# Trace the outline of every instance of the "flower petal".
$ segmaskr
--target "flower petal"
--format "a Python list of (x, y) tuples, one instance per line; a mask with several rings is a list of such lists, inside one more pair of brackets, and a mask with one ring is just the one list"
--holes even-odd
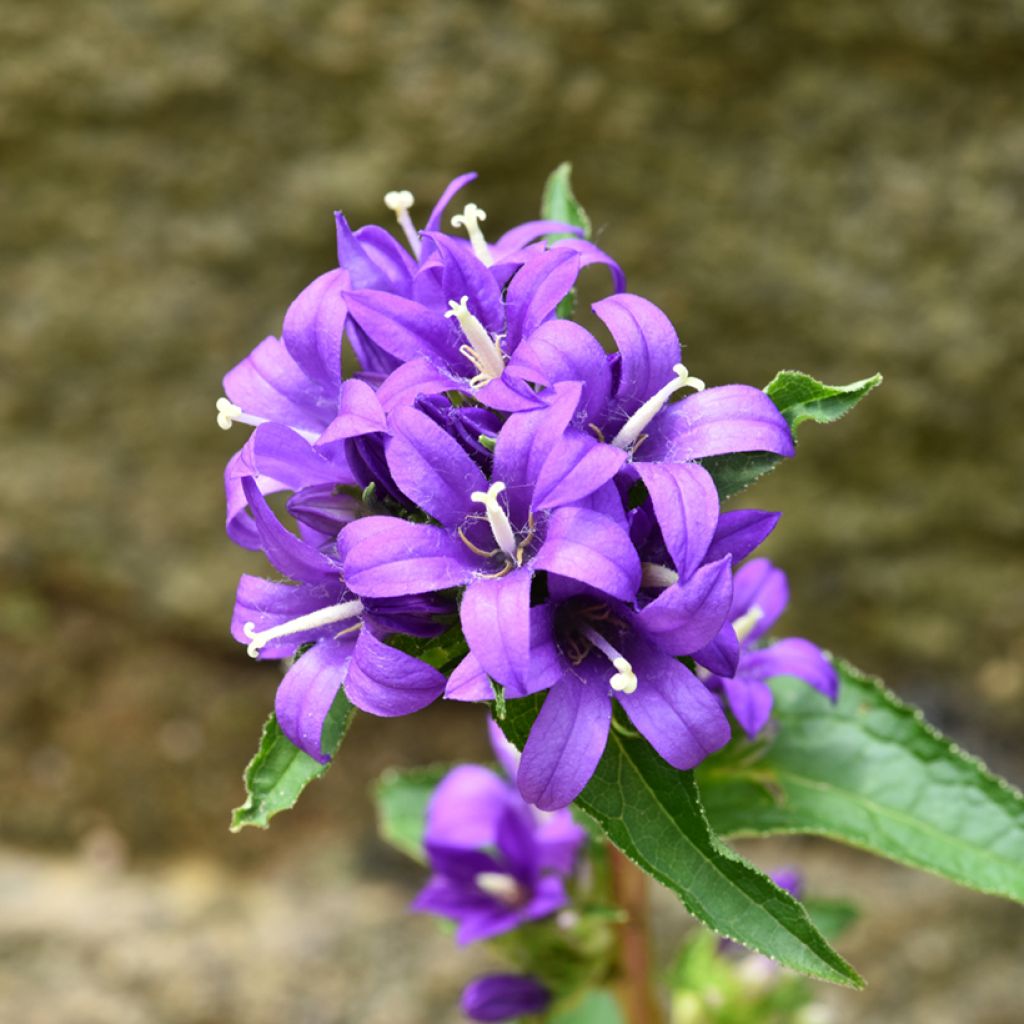
[(497, 841), (498, 824), (507, 807), (518, 798), (511, 785), (494, 772), (480, 765), (466, 764), (452, 769), (436, 788), (428, 804), (424, 837), (425, 843), (472, 850), (493, 847)]
[(717, 562), (703, 566), (690, 578), (668, 587), (636, 616), (636, 621), (646, 634), (666, 653), (676, 656), (688, 655), (703, 648), (714, 640), (729, 616), (732, 592), (731, 559), (727, 556)]
[(446, 363), (457, 356), (458, 344), (455, 331), (440, 311), (429, 309), (418, 302), (382, 291), (362, 290), (344, 293), (349, 314), (371, 341), (393, 357), (403, 362), (422, 357), (441, 359)]
[(692, 657), (697, 663), (716, 675), (732, 676), (737, 668), (740, 656), (740, 644), (731, 622), (726, 622), (713, 640), (702, 648), (693, 652)]
[(495, 695), (490, 681), (471, 651), (460, 662), (450, 674), (444, 695), (445, 699), (469, 702), (480, 702), (492, 700)]
[(506, 352), (513, 353), (521, 339), (526, 338), (554, 313), (558, 303), (571, 291), (579, 272), (580, 260), (577, 254), (568, 249), (553, 249), (546, 251), (525, 263), (511, 280), (506, 293)]
[(773, 694), (771, 689), (766, 683), (743, 676), (734, 678), (721, 678), (721, 684), (730, 708), (737, 721), (748, 737), (753, 738), (761, 731), (770, 719), (773, 702)]
[(778, 676), (792, 676), (802, 680), (834, 701), (838, 694), (838, 676), (833, 665), (816, 645), (805, 639), (793, 637), (780, 640), (773, 644), (745, 655), (740, 670), (744, 678), (765, 680)]
[(468, 172), (456, 177), (446, 187), (433, 208), (424, 228), (424, 231), (437, 231), (441, 224), (444, 213), (454, 196), (477, 177), (476, 172)]
[(354, 643), (350, 639), (340, 641), (322, 640), (303, 654), (287, 672), (278, 688), (275, 700), (275, 716), (286, 737), (311, 757), (324, 764), (331, 758), (322, 751), (322, 734), (325, 721), (339, 689), (345, 682)]
[(518, 788), (525, 799), (545, 811), (557, 810), (568, 805), (583, 789), (592, 776), (606, 746), (612, 708), (606, 684), (597, 678), (585, 680), (570, 670), (548, 693), (525, 745), (517, 778)]
[(507, 372), (524, 380), (547, 387), (562, 381), (579, 381), (584, 385), (579, 414), (585, 422), (595, 422), (602, 419), (611, 394), (611, 371), (608, 357), (595, 337), (577, 323), (565, 320), (551, 320), (542, 324), (519, 345), (509, 361)]
[(383, 717), (397, 717), (423, 709), (443, 694), (446, 680), (441, 672), (421, 660), (380, 641), (364, 626), (357, 639), (345, 686), (347, 696), (355, 706), (366, 712)]
[(497, 579), (475, 579), (468, 585), (462, 599), (460, 614), (464, 634), (471, 650), (482, 669), (502, 686), (520, 688), (530, 668), (530, 593), (532, 574), (529, 569), (519, 568)]
[(688, 396), (660, 412), (649, 426), (647, 439), (637, 453), (644, 461), (685, 462), (709, 456), (731, 453), (763, 451), (787, 457), (794, 454), (792, 435), (785, 419), (768, 396), (758, 389), (744, 385), (729, 385), (707, 389)]
[(273, 566), (290, 578), (311, 583), (319, 583), (326, 579), (336, 579), (338, 575), (337, 563), (287, 530), (272, 512), (254, 480), (249, 476), (242, 480), (243, 492), (252, 512), (255, 526), (262, 549)]
[(626, 453), (610, 445), (599, 443), (596, 438), (574, 431), (565, 433), (551, 449), (539, 472), (532, 502), (533, 510), (538, 511), (580, 501), (613, 479), (625, 463)]
[(427, 415), (413, 407), (403, 407), (395, 410), (391, 418), (391, 438), (387, 441), (386, 458), (392, 475), (399, 488), (416, 504), (443, 525), (454, 528), (463, 522), (470, 513), (479, 509), (471, 497), (471, 493), (487, 491), (488, 483), (480, 469), (455, 439)]
[(470, 982), (463, 991), (461, 1001), (462, 1012), (471, 1020), (486, 1023), (509, 1021), (522, 1017), (542, 1013), (551, 1002), (551, 993), (536, 979), (529, 975), (497, 974), (480, 977)]
[(756, 549), (774, 529), (781, 517), (781, 513), (771, 512), (749, 509), (742, 509), (722, 513), (706, 557), (709, 562), (729, 554), (735, 565)]
[(312, 380), (338, 383), (341, 377), (341, 341), (347, 315), (347, 307), (341, 291), (351, 284), (346, 270), (333, 270), (319, 276), (305, 288), (290, 305), (285, 315), (282, 330), (282, 339), (289, 354)]
[(602, 300), (592, 306), (593, 311), (608, 327), (621, 355), (620, 371), (616, 400), (626, 414), (632, 414), (645, 401), (675, 377), (673, 367), (681, 360), (681, 349), (676, 331), (664, 313), (648, 300), (632, 294), (617, 294)]
[(735, 573), (732, 606), (730, 617), (734, 621), (756, 606), (762, 615), (744, 637), (748, 643), (757, 639), (769, 631), (786, 608), (789, 599), (788, 584), (785, 573), (766, 559), (760, 558), (748, 562)]
[(639, 558), (627, 532), (613, 520), (603, 514), (587, 509), (569, 506), (555, 509), (548, 519), (545, 540), (532, 563), (534, 567), (567, 576), (621, 600), (630, 601), (635, 597), (641, 581), (641, 568)]
[(410, 522), (391, 516), (372, 516), (355, 521), (344, 528), (338, 538), (338, 552), (342, 561), (344, 578), (352, 591), (361, 596), (378, 598), (430, 592), (464, 584), (472, 577), (481, 561), (457, 538), (437, 526)]
[(730, 737), (729, 723), (718, 701), (693, 673), (673, 658), (642, 643), (632, 643), (624, 651), (638, 679), (637, 689), (631, 694), (621, 693), (615, 695), (634, 725), (668, 763), (681, 770), (690, 769), (727, 743)]
[(637, 462), (633, 465), (649, 493), (666, 548), (681, 578), (687, 579), (705, 559), (716, 530), (719, 513), (719, 497), (711, 476), (703, 467), (694, 464)]

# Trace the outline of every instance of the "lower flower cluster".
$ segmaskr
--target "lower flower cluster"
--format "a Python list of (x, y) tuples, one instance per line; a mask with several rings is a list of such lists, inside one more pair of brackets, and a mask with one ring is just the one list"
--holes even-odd
[[(217, 422), (254, 428), (226, 469), (227, 529), (235, 543), (264, 553), (277, 578), (241, 577), (231, 631), (254, 659), (293, 659), (276, 696), (277, 721), (291, 742), (323, 762), (323, 725), (340, 689), (355, 707), (385, 718), (417, 712), (438, 699), (485, 702), (547, 693), (515, 772), (519, 793), (546, 812), (565, 807), (585, 788), (602, 755), (612, 723), (637, 730), (671, 766), (689, 770), (730, 740), (732, 718), (752, 737), (770, 721), (772, 676), (793, 674), (833, 698), (838, 682), (829, 661), (806, 639), (766, 640), (788, 599), (784, 574), (761, 557), (748, 560), (779, 521), (772, 511), (724, 510), (705, 459), (739, 453), (794, 454), (791, 427), (764, 391), (740, 384), (709, 387), (685, 367), (676, 331), (658, 307), (628, 290), (620, 267), (570, 224), (533, 220), (487, 242), (481, 210), (471, 202), (450, 221), (466, 238), (441, 231), (445, 211), (471, 174), (453, 181), (417, 233), (409, 192), (387, 194), (406, 244), (376, 225), (354, 230), (337, 214), (338, 266), (317, 278), (291, 303), (279, 337), (269, 337), (226, 376)], [(530, 875), (548, 842), (496, 796), (501, 839), (487, 868), (456, 846), (430, 848), (439, 879), (422, 900), (461, 907), (467, 935), (543, 911), (558, 899), (558, 874)], [(609, 293), (591, 306), (599, 336), (565, 315), (581, 270), (594, 264), (608, 271)], [(462, 652), (456, 663), (439, 667), (421, 655), (437, 638), (455, 633)], [(500, 878), (489, 895), (462, 885), (469, 876)]]

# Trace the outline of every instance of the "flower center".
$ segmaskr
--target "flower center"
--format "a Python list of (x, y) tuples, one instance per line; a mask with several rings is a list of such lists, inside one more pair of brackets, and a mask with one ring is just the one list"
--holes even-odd
[(508, 906), (515, 906), (522, 901), (522, 888), (515, 878), (507, 873), (486, 871), (477, 873), (474, 877), (474, 884), (485, 894)]
[(253, 658), (258, 658), (261, 649), (272, 640), (318, 628), (338, 622), (358, 617), (363, 611), (363, 605), (358, 599), (328, 606), (292, 619), (262, 631), (257, 631), (253, 622), (244, 623), (243, 632), (250, 642), (247, 646), (247, 654)]
[(663, 589), (675, 585), (679, 580), (679, 573), (666, 566), (657, 563), (643, 562), (641, 586), (654, 589)]
[[(268, 419), (247, 413), (239, 406), (223, 396), (216, 401), (217, 419), (217, 425), (224, 431), (230, 430), (234, 422), (256, 427), (268, 422)], [(289, 424), (285, 424), (296, 433), (311, 442), (315, 442), (320, 436), (313, 432), (300, 429)]]
[(396, 219), (404, 234), (415, 257), (419, 260), (421, 253), (421, 242), (408, 211), (414, 204), (414, 195), (407, 190), (388, 191), (384, 197), (384, 203), (387, 208), (395, 213)]
[(486, 241), (479, 224), (486, 220), (486, 212), (474, 203), (469, 203), (464, 208), (463, 213), (451, 217), (451, 225), (456, 228), (461, 227), (465, 228), (475, 255), (486, 266), (491, 266), (493, 261)]
[(501, 376), (505, 368), (504, 355), (496, 337), (492, 336), (477, 317), (468, 311), (468, 296), (463, 296), (460, 301), (449, 300), (449, 310), (444, 314), (446, 318), (454, 317), (468, 343), (461, 346), (459, 350), (479, 372), (470, 381), (471, 387), (478, 387)]
[(675, 393), (685, 387), (692, 387), (696, 391), (704, 391), (705, 383), (698, 378), (690, 376), (685, 366), (677, 363), (673, 368), (674, 377), (646, 401), (639, 408), (627, 421), (613, 439), (611, 443), (620, 449), (627, 450), (636, 444), (642, 433), (651, 421)]
[(764, 612), (759, 606), (755, 605), (742, 615), (733, 621), (733, 628), (740, 643), (744, 642), (751, 632), (764, 616)]
[(590, 626), (583, 626), (582, 631), (583, 635), (609, 660), (616, 671), (609, 679), (609, 684), (613, 690), (628, 694), (635, 692), (638, 684), (638, 680), (629, 661), (599, 633)]
[(506, 488), (505, 482), (497, 481), (490, 485), (486, 492), (475, 491), (471, 493), (471, 501), (483, 504), (486, 516), (499, 549), (512, 561), (517, 561), (518, 551), (516, 536), (506, 512), (499, 502), (498, 497)]

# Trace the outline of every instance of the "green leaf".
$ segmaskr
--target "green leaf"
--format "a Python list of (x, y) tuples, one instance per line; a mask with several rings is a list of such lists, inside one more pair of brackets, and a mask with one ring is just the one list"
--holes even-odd
[[(801, 904), (720, 841), (710, 830), (702, 808), (692, 772), (681, 772), (669, 766), (644, 740), (624, 737), (612, 729), (595, 775), (575, 803), (597, 820), (613, 843), (651, 876), (674, 891), (693, 915), (717, 932), (815, 978), (861, 987), (861, 978), (828, 944), (814, 927)], [(541, 702), (536, 697), (511, 700), (502, 727), (516, 745), (522, 747)]]
[[(585, 238), (589, 238), (591, 234), (591, 222), (585, 210), (574, 194), (571, 183), (572, 163), (563, 161), (548, 177), (542, 192), (541, 213), (542, 219), (558, 221), (582, 229)], [(548, 235), (548, 242), (571, 236), (566, 233)]]
[[(789, 425), (795, 439), (798, 426), (808, 420), (822, 424), (831, 423), (843, 417), (883, 380), (880, 374), (843, 386), (827, 385), (806, 374), (796, 371), (780, 371), (764, 390), (777, 406)], [(781, 457), (770, 453), (756, 452), (717, 456), (705, 459), (701, 463), (711, 473), (722, 501), (742, 490), (783, 461)]]
[(939, 875), (970, 888), (1024, 902), (1024, 796), (929, 726), (918, 711), (902, 703), (878, 682), (839, 660), (840, 696), (836, 707), (797, 679), (775, 681), (777, 736), (769, 745), (732, 746), (703, 764), (697, 775), (710, 820), (719, 832), (734, 835), (802, 833), (826, 836)]
[[(541, 215), (543, 219), (556, 221), (582, 229), (585, 239), (591, 236), (591, 222), (585, 210), (574, 194), (571, 182), (572, 164), (564, 161), (548, 177), (543, 188), (541, 206)], [(574, 289), (557, 305), (556, 314), (559, 318), (571, 319), (575, 311), (576, 299), (576, 290)], [(548, 235), (546, 240), (550, 244), (560, 239), (572, 236), (564, 232)]]
[(374, 789), (379, 834), (384, 841), (419, 863), (426, 863), (423, 842), (427, 807), (434, 790), (448, 769), (445, 765), (411, 770), (388, 769), (379, 778)]
[(546, 1018), (547, 1024), (625, 1024), (625, 1019), (617, 1001), (608, 989), (591, 989), (572, 999), (557, 1005)]
[[(297, 747), (284, 734), (272, 713), (264, 726), (259, 747), (246, 769), (244, 779), (247, 796), (245, 802), (233, 811), (230, 830), (236, 833), (249, 826), (266, 829), (275, 814), (293, 807), (306, 786), (326, 772), (331, 762), (322, 765)], [(322, 734), (322, 748), (336, 755), (356, 710), (340, 688), (325, 722)]]

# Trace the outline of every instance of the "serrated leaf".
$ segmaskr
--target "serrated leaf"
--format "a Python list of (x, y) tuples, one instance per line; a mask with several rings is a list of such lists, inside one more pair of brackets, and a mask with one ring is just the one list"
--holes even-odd
[(381, 838), (400, 852), (422, 864), (426, 863), (423, 841), (427, 807), (434, 791), (448, 769), (441, 765), (428, 768), (409, 770), (388, 769), (379, 778), (374, 789), (378, 828)]
[[(644, 871), (676, 893), (690, 912), (713, 930), (812, 977), (860, 988), (863, 984), (857, 973), (829, 945), (815, 928), (801, 904), (719, 840), (712, 832), (703, 811), (692, 772), (680, 772), (663, 761), (645, 740), (626, 737), (612, 729), (597, 771), (575, 803), (598, 821), (609, 839)], [(502, 728), (521, 749), (541, 703), (537, 697), (510, 700)]]
[[(294, 806), (305, 787), (326, 772), (331, 762), (321, 764), (293, 744), (282, 732), (273, 713), (264, 725), (259, 748), (243, 774), (247, 797), (244, 803), (233, 811), (230, 830), (236, 833), (249, 826), (266, 829), (273, 816)], [(323, 749), (336, 754), (354, 716), (355, 709), (340, 689), (324, 724), (322, 735)]]
[(826, 836), (939, 875), (970, 888), (1024, 902), (1024, 796), (927, 724), (919, 711), (902, 703), (879, 682), (839, 660), (840, 696), (836, 707), (796, 679), (775, 680), (777, 735), (771, 743), (753, 748), (746, 757), (742, 747), (730, 748), (706, 762), (697, 773), (702, 795), (714, 828), (727, 835), (802, 833)]
[[(787, 421), (795, 438), (798, 426), (807, 421), (824, 424), (834, 422), (847, 414), (871, 391), (883, 381), (880, 374), (843, 386), (827, 385), (804, 373), (788, 370), (779, 372), (764, 389)], [(702, 463), (714, 479), (722, 501), (742, 490), (783, 461), (781, 457), (770, 453), (757, 452), (726, 455), (704, 459)]]

